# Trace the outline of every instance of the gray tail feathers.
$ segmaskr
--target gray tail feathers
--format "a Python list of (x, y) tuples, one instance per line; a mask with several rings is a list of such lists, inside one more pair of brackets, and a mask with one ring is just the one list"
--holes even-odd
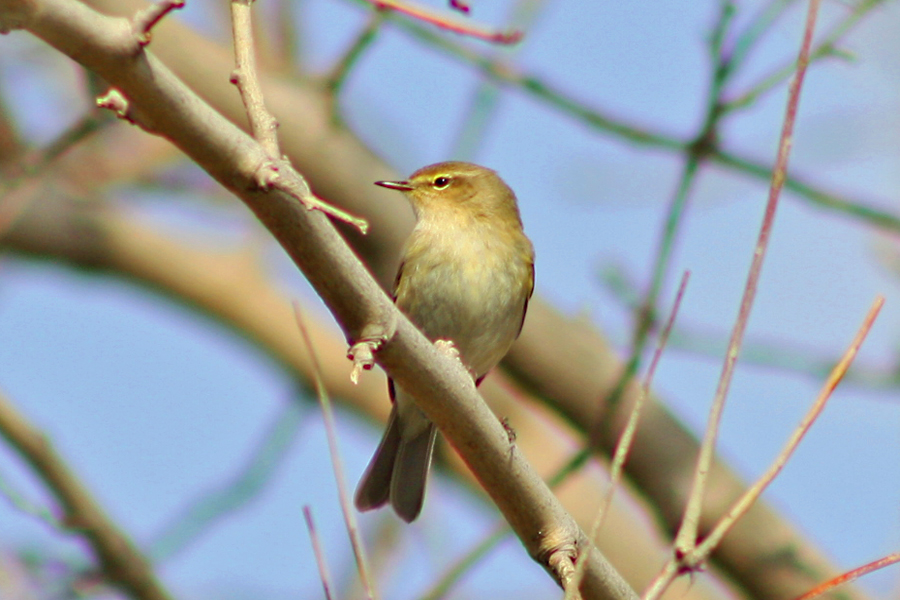
[(390, 416), (387, 428), (379, 446), (364, 474), (356, 491), (355, 504), (358, 510), (363, 511), (378, 508), (390, 501), (396, 513), (406, 522), (410, 522), (417, 518), (422, 508), (429, 467), (431, 462), (436, 435), (436, 427), (431, 423), (419, 434), (409, 439), (403, 439), (397, 417), (397, 409), (395, 405)]

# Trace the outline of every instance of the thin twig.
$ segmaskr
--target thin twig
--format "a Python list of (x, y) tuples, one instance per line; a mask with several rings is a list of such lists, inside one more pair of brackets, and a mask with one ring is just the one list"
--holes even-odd
[(50, 510), (29, 500), (25, 495), (18, 490), (4, 477), (0, 473), (0, 496), (6, 499), (14, 508), (20, 512), (31, 516), (41, 521), (53, 529), (65, 529), (64, 524), (62, 524)]
[(324, 554), (313, 519), (311, 509), (307, 504), (303, 508), (303, 512), (311, 542), (326, 600), (332, 600), (332, 596), (331, 591), (333, 588), (326, 560)]
[[(835, 46), (861, 19), (878, 6), (884, 3), (884, 0), (864, 0), (854, 7), (852, 12), (834, 26), (817, 44), (810, 54), (810, 62), (826, 57), (840, 55)], [(781, 66), (762, 78), (737, 97), (724, 103), (722, 109), (726, 112), (731, 112), (751, 106), (763, 95), (787, 79), (795, 71), (792, 62)], [(733, 62), (740, 63), (744, 55), (736, 52), (733, 58)]]
[[(486, 77), (499, 84), (513, 87), (556, 109), (591, 128), (608, 133), (621, 140), (637, 146), (644, 146), (684, 154), (696, 140), (683, 140), (674, 135), (656, 132), (588, 105), (556, 87), (537, 74), (524, 72), (494, 57), (484, 55), (463, 44), (458, 43), (415, 22), (394, 18), (395, 22), (414, 37), (447, 54), (476, 68)], [(823, 189), (796, 175), (787, 175), (785, 187), (803, 199), (819, 207), (836, 211), (889, 231), (900, 231), (900, 215), (881, 209), (873, 201), (846, 197)], [(758, 179), (771, 179), (773, 166), (713, 146), (705, 158), (710, 162)], [(372, 0), (352, 0), (358, 3), (368, 3)]]
[(406, 0), (365, 0), (377, 8), (386, 8), (411, 17), (417, 20), (435, 25), (443, 29), (493, 43), (502, 44), (514, 44), (520, 41), (524, 35), (522, 31), (518, 30), (503, 32), (484, 25), (461, 19), (457, 16), (442, 12), (435, 11), (422, 5)]
[(709, 555), (733, 526), (748, 510), (781, 471), (803, 438), (821, 413), (836, 387), (841, 381), (858, 353), (860, 347), (870, 330), (884, 303), (884, 297), (878, 296), (874, 301), (863, 323), (860, 327), (854, 339), (828, 377), (817, 399), (766, 473), (746, 491), (697, 548), (695, 552), (699, 559), (690, 562), (699, 562)]
[(743, 66), (747, 58), (762, 38), (772, 31), (774, 25), (797, 0), (769, 0), (769, 2), (751, 18), (747, 26), (737, 36), (732, 46), (729, 62), (729, 69), (736, 70)]
[(235, 56), (235, 69), (232, 74), (231, 81), (238, 89), (246, 111), (252, 136), (263, 148), (267, 155), (277, 161), (281, 156), (276, 132), (278, 124), (271, 112), (266, 108), (257, 72), (251, 15), (252, 0), (230, 0)]
[(266, 108), (257, 72), (252, 31), (251, 10), (252, 0), (231, 0), (231, 7), (235, 55), (235, 68), (230, 81), (237, 86), (244, 104), (253, 138), (259, 143), (269, 160), (259, 165), (254, 175), (257, 185), (264, 190), (276, 188), (289, 193), (309, 209), (319, 210), (332, 217), (357, 227), (362, 233), (366, 233), (368, 226), (367, 222), (325, 202), (315, 196), (306, 181), (281, 154), (276, 133), (278, 124), (274, 117)]
[(329, 95), (329, 100), (331, 104), (332, 119), (337, 122), (340, 118), (338, 107), (338, 96), (352, 69), (375, 40), (382, 24), (385, 19), (385, 9), (376, 9), (360, 32), (350, 44), (342, 56), (338, 59), (325, 79), (324, 85)]
[(506, 521), (501, 521), (484, 538), (447, 569), (437, 580), (426, 593), (422, 594), (421, 600), (439, 600), (445, 597), (464, 574), (472, 568), (503, 540), (512, 533)]
[(694, 550), (698, 534), (701, 511), (723, 409), (754, 300), (772, 229), (780, 195), (785, 179), (802, 84), (809, 62), (809, 53), (820, 0), (810, 0), (804, 33), (798, 60), (796, 77), (791, 82), (788, 102), (780, 139), (777, 159), (764, 216), (752, 261), (738, 315), (728, 348), (696, 467), (692, 489), (681, 526), (675, 540), (676, 554), (683, 556)]
[[(870, 330), (884, 302), (883, 297), (877, 296), (852, 342), (824, 384), (822, 389), (816, 400), (766, 473), (752, 486), (746, 490), (741, 497), (717, 524), (703, 542), (683, 553), (676, 548), (676, 553), (666, 564), (650, 585), (643, 596), (643, 600), (654, 600), (660, 597), (678, 574), (696, 571), (707, 559), (734, 525), (753, 505), (769, 485), (781, 471), (807, 432), (821, 413), (834, 390), (846, 373), (858, 353), (860, 347)], [(821, 593), (840, 583), (851, 580), (868, 571), (863, 571), (854, 577), (841, 576), (833, 580), (834, 585), (823, 587)], [(803, 595), (804, 599), (817, 595)]]
[(811, 600), (821, 595), (842, 584), (851, 582), (866, 574), (900, 562), (900, 553), (894, 553), (847, 572), (824, 583), (817, 586), (805, 594), (795, 600)]
[(95, 133), (116, 121), (110, 118), (100, 118), (96, 111), (90, 110), (84, 114), (38, 153), (25, 157), (24, 175), (33, 177), (42, 172), (60, 156), (71, 149), (76, 145), (88, 139)]
[(177, 514), (154, 538), (147, 547), (147, 554), (157, 563), (170, 559), (176, 554), (184, 550), (222, 519), (233, 514), (256, 498), (270, 484), (297, 437), (306, 412), (305, 407), (307, 403), (290, 398), (278, 413), (243, 467), (227, 481), (203, 492), (197, 499), (192, 501)]
[[(610, 470), (610, 478), (598, 507), (596, 516), (589, 534), (589, 540), (595, 541), (607, 515), (607, 511), (612, 501), (614, 492), (621, 479), (623, 470), (635, 436), (644, 404), (649, 395), (654, 375), (678, 314), (690, 275), (688, 270), (683, 275), (669, 316), (658, 340), (657, 345), (628, 420), (616, 446)], [(583, 572), (579, 562), (575, 575), (576, 582), (580, 582)]]
[(299, 303), (293, 302), (296, 323), (301, 333), (312, 363), (317, 393), (322, 410), (329, 450), (345, 524), (351, 543), (364, 592), (369, 600), (376, 600), (377, 596), (368, 571), (368, 565), (354, 510), (346, 484), (346, 478), (338, 444), (336, 426), (330, 399), (326, 391), (319, 360), (304, 321)]
[(133, 31), (138, 39), (140, 45), (144, 46), (149, 44), (151, 40), (151, 31), (154, 26), (173, 10), (183, 8), (186, 0), (161, 0), (152, 3), (142, 10), (137, 13), (132, 20), (132, 25)]
[(643, 404), (649, 396), (655, 372), (667, 343), (678, 314), (690, 275), (688, 270), (683, 275), (669, 316), (661, 333), (647, 372), (641, 386), (641, 391), (636, 400), (626, 425), (617, 444), (610, 470), (611, 474), (607, 490), (599, 508), (598, 513), (591, 535), (592, 541), (602, 526), (606, 511), (611, 502), (614, 490), (619, 481), (638, 426)]

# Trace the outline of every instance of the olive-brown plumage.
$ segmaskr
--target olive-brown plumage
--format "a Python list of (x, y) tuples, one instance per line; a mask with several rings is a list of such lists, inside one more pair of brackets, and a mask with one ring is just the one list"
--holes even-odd
[[(521, 329), (534, 281), (534, 254), (532, 244), (524, 234), (515, 195), (493, 170), (465, 162), (445, 162), (421, 168), (404, 181), (383, 181), (376, 184), (403, 192), (412, 204), (418, 222), (405, 245), (394, 287), (394, 302), (430, 340), (451, 340), (477, 384), (506, 354)], [(385, 434), (358, 487), (355, 500), (358, 510), (374, 509), (390, 502), (397, 514), (408, 523), (416, 518), (421, 509), (437, 430), (407, 393), (389, 380), (389, 390), (394, 403)]]

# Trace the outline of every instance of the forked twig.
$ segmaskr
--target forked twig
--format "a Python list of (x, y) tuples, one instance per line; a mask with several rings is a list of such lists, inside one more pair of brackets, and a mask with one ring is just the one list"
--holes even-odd
[(869, 332), (884, 302), (884, 297), (878, 296), (874, 301), (867, 315), (853, 340), (827, 379), (818, 397), (778, 456), (764, 475), (748, 489), (717, 524), (703, 542), (684, 553), (678, 553), (669, 560), (661, 572), (653, 581), (644, 596), (644, 600), (657, 599), (678, 574), (697, 570), (714, 550), (732, 527), (752, 506), (767, 487), (781, 471), (807, 432), (821, 413), (834, 390), (846, 373), (857, 354), (862, 343)]
[(796, 74), (790, 85), (788, 102), (780, 139), (778, 153), (767, 203), (738, 315), (733, 329), (697, 463), (691, 492), (682, 523), (675, 541), (676, 553), (683, 556), (694, 550), (698, 534), (701, 510), (724, 406), (753, 304), (772, 229), (780, 195), (785, 181), (793, 133), (803, 81), (809, 62), (810, 48), (820, 0), (810, 0), (803, 39), (799, 55)]
[(834, 390), (843, 378), (856, 356), (862, 343), (869, 332), (884, 303), (884, 297), (878, 296), (874, 301), (864, 321), (850, 345), (833, 369), (813, 405), (803, 419), (769, 469), (761, 478), (748, 489), (697, 548), (695, 552), (706, 556), (715, 548), (739, 518), (741, 518), (780, 472), (783, 468), (803, 438), (821, 413)]
[(132, 20), (132, 27), (134, 32), (138, 39), (139, 44), (143, 46), (149, 44), (151, 40), (151, 29), (170, 12), (174, 10), (183, 8), (185, 4), (185, 0), (161, 0), (152, 3), (137, 13)]
[(278, 125), (276, 119), (266, 108), (256, 66), (251, 16), (251, 0), (231, 0), (231, 9), (235, 55), (235, 67), (230, 80), (238, 89), (246, 110), (252, 136), (259, 143), (268, 159), (258, 166), (254, 174), (255, 183), (264, 191), (274, 187), (290, 194), (310, 210), (318, 210), (338, 220), (351, 224), (365, 234), (368, 227), (367, 222), (325, 202), (313, 194), (307, 182), (281, 154), (276, 132)]

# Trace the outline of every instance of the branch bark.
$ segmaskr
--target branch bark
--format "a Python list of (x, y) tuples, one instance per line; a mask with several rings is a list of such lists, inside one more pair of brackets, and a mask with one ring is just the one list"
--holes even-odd
[(240, 197), (277, 239), (326, 302), (350, 340), (384, 338), (376, 358), (398, 383), (418, 398), (426, 398), (421, 407), (441, 429), (480, 480), (531, 555), (565, 587), (576, 560), (588, 562), (582, 589), (586, 598), (637, 598), (632, 590), (587, 541), (583, 532), (508, 440), (507, 433), (481, 399), (461, 364), (440, 354), (395, 307), (323, 214), (302, 208), (296, 200), (276, 190), (264, 194), (255, 184), (255, 174), (268, 157), (260, 146), (207, 105), (140, 44), (128, 19), (104, 16), (73, 0), (6, 0), (0, 4), (0, 29), (24, 28), (109, 81), (125, 95), (131, 105), (128, 112), (136, 122), (167, 137), (225, 187)]

